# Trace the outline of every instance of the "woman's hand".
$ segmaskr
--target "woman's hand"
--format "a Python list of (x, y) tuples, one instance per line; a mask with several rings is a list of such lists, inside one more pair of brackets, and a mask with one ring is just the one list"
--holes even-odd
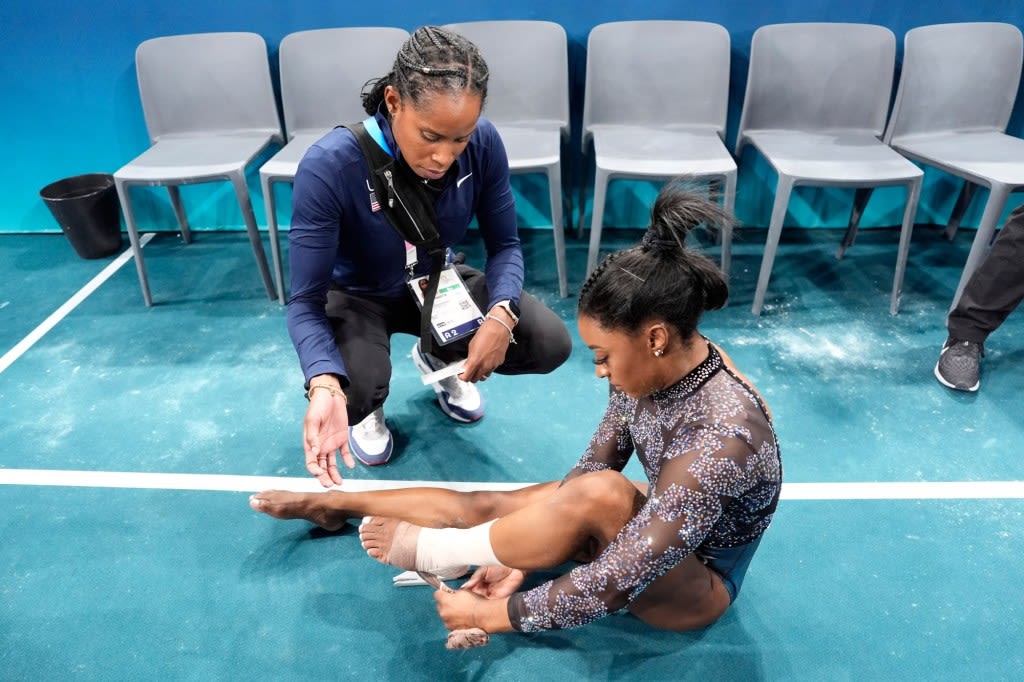
[(507, 598), (518, 590), (525, 580), (526, 572), (502, 566), (488, 566), (478, 568), (467, 582), (462, 585), (460, 589), (469, 591), (487, 599), (500, 599)]
[[(473, 382), (486, 380), (496, 368), (503, 363), (512, 340), (509, 330), (514, 328), (515, 322), (501, 306), (494, 306), (469, 343), (465, 366), (459, 377), (462, 381)], [(500, 317), (501, 321), (493, 318)]]
[(350, 470), (356, 466), (349, 449), (347, 403), (336, 377), (329, 375), (320, 375), (310, 380), (310, 386), (325, 386), (329, 388), (311, 389), (309, 395), (309, 404), (303, 423), (303, 443), (307, 471), (319, 480), (324, 487), (341, 484), (342, 480), (337, 464), (337, 453), (340, 448), (344, 463)]

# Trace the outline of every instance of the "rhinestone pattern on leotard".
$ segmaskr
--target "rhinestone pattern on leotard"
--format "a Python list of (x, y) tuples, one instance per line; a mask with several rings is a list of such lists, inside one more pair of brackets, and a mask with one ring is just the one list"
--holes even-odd
[(756, 393), (727, 368), (711, 343), (707, 359), (673, 386), (638, 400), (616, 391), (610, 396), (608, 408), (589, 446), (567, 479), (596, 470), (622, 470), (635, 450), (651, 485), (648, 500), (596, 560), (576, 567), (563, 576), (511, 597), (509, 614), (515, 628), (524, 632), (580, 626), (625, 607), (656, 579), (705, 544), (716, 547), (734, 547), (758, 539), (771, 522), (781, 486), (782, 472), (777, 441), (765, 409)]

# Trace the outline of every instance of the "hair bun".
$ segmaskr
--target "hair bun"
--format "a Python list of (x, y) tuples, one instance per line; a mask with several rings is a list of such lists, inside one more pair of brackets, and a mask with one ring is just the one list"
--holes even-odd
[(654, 252), (661, 252), (665, 251), (674, 252), (678, 250), (681, 246), (676, 239), (667, 239), (657, 234), (652, 225), (645, 232), (640, 245), (643, 250)]

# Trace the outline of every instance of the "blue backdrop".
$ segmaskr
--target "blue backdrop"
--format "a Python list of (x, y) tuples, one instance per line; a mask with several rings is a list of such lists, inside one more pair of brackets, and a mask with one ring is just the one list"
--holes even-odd
[[(266, 38), (273, 67), (281, 38), (296, 30), (349, 25), (392, 25), (411, 30), (422, 24), (493, 19), (544, 19), (562, 24), (570, 41), (574, 142), (568, 147), (569, 187), (573, 192), (586, 174), (577, 143), (582, 96), (586, 41), (589, 30), (601, 22), (635, 19), (685, 19), (718, 22), (727, 28), (734, 43), (728, 141), (733, 146), (745, 84), (751, 36), (757, 27), (769, 23), (804, 21), (846, 21), (882, 24), (894, 31), (899, 42), (907, 29), (924, 24), (963, 21), (1002, 21), (1024, 25), (1024, 4), (998, 0), (919, 2), (915, 0), (850, 0), (840, 6), (829, 0), (788, 0), (772, 3), (737, 0), (700, 3), (658, 0), (640, 4), (606, 0), (487, 3), (453, 0), (442, 3), (347, 3), (324, 0), (242, 0), (157, 2), (10, 0), (0, 4), (0, 90), (6, 102), (0, 113), (4, 158), (0, 179), (0, 232), (59, 231), (37, 192), (50, 181), (87, 172), (112, 172), (148, 147), (133, 66), (134, 49), (143, 40), (160, 35), (213, 31), (253, 31)], [(737, 213), (744, 224), (762, 226), (767, 223), (775, 176), (747, 152), (741, 166)], [(804, 226), (843, 225), (849, 213), (849, 195), (839, 190), (804, 190), (795, 197), (791, 209), (793, 220)], [(242, 220), (227, 193), (187, 187), (185, 197), (192, 223), (197, 229), (238, 228)], [(605, 225), (643, 225), (653, 188), (643, 183), (620, 182), (613, 188)], [(944, 222), (959, 187), (948, 178), (929, 170), (917, 222)], [(524, 226), (549, 225), (542, 186), (528, 177), (516, 182)], [(898, 224), (902, 193), (879, 192), (864, 217), (864, 226)], [(162, 197), (143, 211), (141, 228), (173, 229), (173, 218)], [(1015, 135), (1024, 133), (1024, 106), (1018, 104), (1009, 131)], [(259, 220), (263, 220), (258, 184), (253, 180), (253, 201)], [(967, 224), (977, 218), (977, 199)]]

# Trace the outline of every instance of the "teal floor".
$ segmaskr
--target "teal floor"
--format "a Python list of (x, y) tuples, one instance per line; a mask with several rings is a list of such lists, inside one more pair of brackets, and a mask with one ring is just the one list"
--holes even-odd
[[(1024, 384), (1024, 313), (1014, 315), (989, 341), (979, 394), (946, 391), (932, 376), (948, 306), (973, 234), (965, 230), (950, 243), (933, 227), (915, 231), (900, 315), (887, 314), (897, 237), (895, 230), (866, 230), (842, 262), (833, 258), (841, 230), (786, 229), (763, 314), (749, 314), (765, 233), (755, 228), (737, 232), (730, 307), (709, 315), (702, 331), (724, 347), (764, 393), (775, 414), (787, 478), (784, 498), (735, 605), (720, 622), (703, 632), (681, 635), (652, 631), (628, 616), (614, 616), (574, 631), (498, 636), (484, 649), (448, 653), (428, 589), (392, 587), (393, 571), (366, 558), (351, 531), (323, 535), (302, 522), (280, 522), (250, 512), (245, 499), (269, 478), (298, 487), (308, 485), (301, 453), (302, 380), (279, 305), (265, 297), (244, 233), (199, 233), (188, 247), (171, 234), (160, 234), (145, 249), (156, 306), (144, 307), (131, 260), (31, 345), (19, 344), (112, 261), (79, 260), (61, 235), (0, 236), (0, 492), (0, 680), (422, 679), (511, 680), (784, 680), (1023, 679), (1024, 661), (1019, 556), (1024, 553), (1023, 424), (1018, 403)], [(455, 426), (441, 413), (408, 359), (412, 337), (395, 338), (395, 382), (385, 410), (400, 452), (387, 467), (352, 471), (352, 482), (407, 480), (522, 483), (561, 477), (579, 455), (601, 414), (607, 392), (575, 330), (574, 299), (558, 299), (550, 232), (526, 231), (527, 286), (566, 319), (576, 343), (570, 361), (549, 376), (498, 378), (483, 386), (488, 416), (477, 425)], [(586, 257), (586, 242), (569, 238), (570, 293), (578, 292)], [(852, 484), (899, 483), (905, 499), (874, 499)], [(613, 249), (639, 239), (639, 231), (605, 230), (605, 246)], [(933, 482), (966, 484), (950, 499), (937, 499), (926, 486)], [(971, 483), (1012, 481), (1011, 493), (993, 497)], [(464, 250), (477, 263), (482, 247), (471, 239)], [(118, 478), (114, 472), (155, 474), (148, 478)]]

